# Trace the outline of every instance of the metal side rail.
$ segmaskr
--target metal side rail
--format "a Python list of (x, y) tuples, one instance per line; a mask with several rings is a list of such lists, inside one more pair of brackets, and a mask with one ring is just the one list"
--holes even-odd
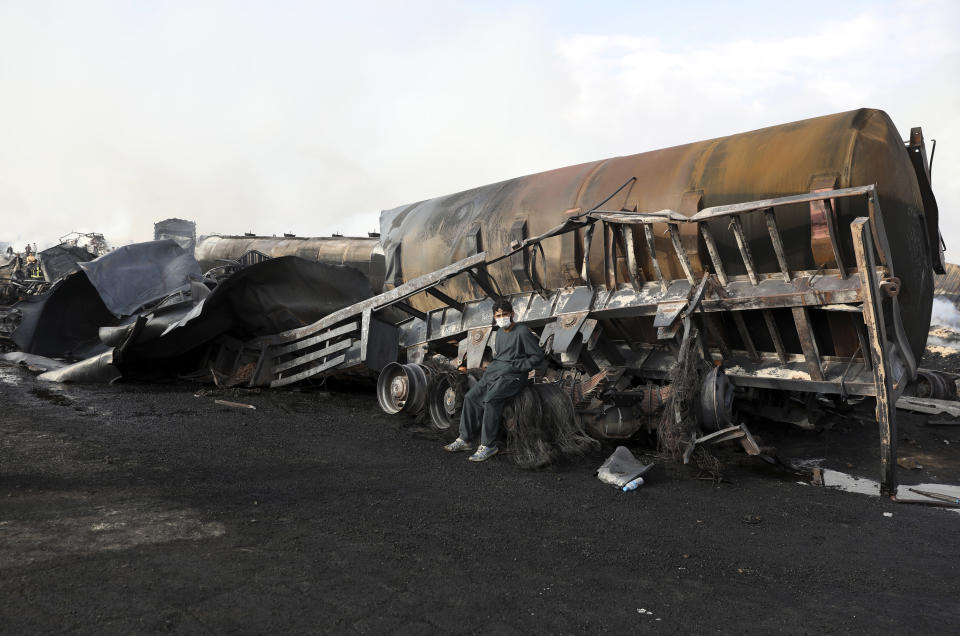
[(371, 329), (375, 313), (391, 306), (423, 316), (402, 302), (415, 295), (429, 292), (448, 279), (485, 264), (486, 254), (481, 252), (421, 277), (417, 278), (388, 291), (332, 313), (309, 325), (245, 343), (247, 348), (257, 348), (261, 353), (250, 382), (251, 386), (268, 384), (272, 387), (285, 386), (343, 366), (352, 366), (366, 361), (368, 350), (371, 346)]

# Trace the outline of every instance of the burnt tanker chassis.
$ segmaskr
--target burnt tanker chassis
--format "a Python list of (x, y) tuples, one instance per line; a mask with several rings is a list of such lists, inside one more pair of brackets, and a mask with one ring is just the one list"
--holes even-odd
[(698, 143), (535, 174), (387, 211), (381, 215), (381, 242), (386, 261), (386, 292), (304, 327), (249, 342), (225, 371), (245, 369), (236, 377), (253, 385), (281, 386), (311, 377), (368, 369), (379, 372), (378, 399), (387, 412), (416, 412), (427, 407), (437, 427), (455, 426), (462, 387), (456, 382), (431, 382), (431, 358), (463, 358), (469, 368), (479, 367), (490, 351), (493, 298), (509, 297), (519, 319), (538, 331), (551, 362), (536, 380), (557, 383), (570, 395), (586, 427), (598, 437), (628, 438), (643, 428), (672, 427), (688, 457), (698, 443), (738, 438), (749, 452), (759, 452), (747, 429), (736, 422), (734, 407), (777, 420), (812, 426), (816, 412), (875, 397), (881, 444), (882, 490), (895, 494), (895, 400), (915, 373), (929, 327), (934, 272), (943, 271), (942, 246), (922, 132), (915, 127), (906, 146), (884, 111), (861, 109)]

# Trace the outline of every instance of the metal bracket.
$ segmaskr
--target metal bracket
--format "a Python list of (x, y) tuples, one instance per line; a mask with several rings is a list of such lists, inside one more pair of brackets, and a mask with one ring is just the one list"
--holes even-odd
[(463, 365), (470, 369), (476, 369), (481, 367), (483, 355), (489, 343), (492, 333), (492, 327), (475, 328), (469, 331), (467, 337), (460, 341), (458, 348), (458, 354)]
[(736, 426), (732, 426), (699, 438), (695, 436), (685, 450), (683, 457), (683, 463), (688, 464), (697, 445), (703, 444), (708, 442), (714, 444), (736, 439), (740, 439), (744, 450), (750, 455), (760, 455), (760, 449), (755, 439), (744, 424), (741, 424)]

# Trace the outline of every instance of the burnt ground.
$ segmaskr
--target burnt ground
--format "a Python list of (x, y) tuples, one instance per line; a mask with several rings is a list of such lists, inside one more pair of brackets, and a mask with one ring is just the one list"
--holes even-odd
[[(591, 632), (735, 633), (748, 632), (842, 633), (890, 630), (935, 633), (954, 631), (960, 618), (959, 513), (800, 484), (801, 476), (730, 450), (726, 481), (717, 484), (691, 468), (659, 463), (643, 488), (627, 495), (599, 482), (593, 474), (611, 447), (566, 467), (534, 471), (518, 469), (501, 456), (479, 466), (441, 451), (439, 435), (380, 412), (371, 391), (204, 392), (189, 384), (83, 387), (40, 384), (25, 370), (0, 366), (0, 631), (7, 633), (239, 632), (560, 633)], [(851, 418), (820, 434), (759, 425), (756, 433), (796, 456), (825, 458), (826, 463), (876, 478), (878, 441), (875, 425)], [(956, 481), (960, 453), (960, 431), (900, 417), (901, 450), (924, 456), (931, 473), (914, 481)], [(217, 397), (253, 404), (256, 411), (215, 405)], [(905, 480), (922, 471), (900, 471)]]

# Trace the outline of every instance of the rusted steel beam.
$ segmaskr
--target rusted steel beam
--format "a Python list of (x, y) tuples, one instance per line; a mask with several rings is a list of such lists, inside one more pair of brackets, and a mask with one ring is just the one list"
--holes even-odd
[(652, 263), (652, 266), (656, 274), (661, 287), (664, 292), (667, 292), (668, 286), (665, 280), (659, 263), (657, 259), (656, 250), (652, 228), (650, 224), (645, 223), (643, 226), (646, 241), (648, 249), (648, 253)]
[(718, 347), (721, 353), (722, 360), (729, 360), (732, 356), (731, 350), (722, 333), (722, 329), (718, 325), (715, 317), (706, 313), (704, 320), (710, 335)]
[(831, 190), (828, 197), (821, 193), (807, 193), (776, 198), (759, 200), (736, 204), (715, 206), (706, 208), (689, 219), (694, 222), (726, 216), (761, 210), (769, 208), (797, 204), (807, 203), (828, 198), (834, 199), (867, 195), (875, 192), (875, 186), (871, 185), (861, 186), (835, 190)]
[(861, 355), (863, 356), (863, 362), (867, 370), (872, 370), (872, 359), (870, 346), (866, 331), (865, 325), (862, 321), (862, 315), (858, 316), (851, 316), (852, 321), (858, 338)]
[(587, 286), (591, 286), (590, 275), (590, 254), (592, 243), (593, 234), (595, 226), (592, 224), (585, 228), (583, 235), (583, 258), (581, 266), (581, 278)]
[(808, 364), (810, 371), (810, 375), (813, 380), (824, 380), (822, 363), (818, 346), (810, 323), (808, 309), (805, 307), (792, 307), (793, 315), (804, 356)]
[(700, 282), (694, 290), (690, 300), (689, 307), (686, 313), (689, 315), (697, 311), (704, 297), (707, 288), (711, 283), (715, 286), (717, 285), (716, 281), (712, 279), (710, 274), (705, 272), (702, 277)]
[[(584, 286), (553, 290), (544, 297), (528, 292), (512, 296), (518, 320), (537, 326), (552, 320), (558, 314), (587, 311), (597, 319), (620, 319), (655, 315), (662, 304), (686, 301), (695, 290), (684, 278), (671, 282), (666, 294), (658, 282), (643, 283), (639, 292), (625, 285), (602, 293)], [(800, 270), (789, 284), (778, 278), (770, 278), (755, 286), (742, 277), (730, 281), (727, 287), (715, 286), (717, 293), (700, 300), (699, 311), (709, 313), (859, 303), (861, 299), (859, 277), (849, 277), (844, 281), (828, 274), (820, 275), (810, 285), (810, 272)], [(490, 323), (489, 298), (465, 302), (464, 311), (444, 315), (441, 310), (431, 310), (429, 326), (421, 321), (407, 321), (401, 330), (403, 346), (412, 346), (439, 337), (448, 337)], [(881, 267), (877, 275), (884, 275)]]
[(772, 311), (768, 309), (764, 309), (762, 313), (778, 357), (782, 363), (786, 363), (788, 359), (787, 353), (779, 330), (776, 324)]
[(831, 190), (827, 196), (822, 193), (810, 193), (758, 200), (741, 203), (708, 207), (689, 217), (683, 215), (672, 209), (665, 209), (657, 212), (637, 213), (598, 210), (585, 215), (591, 218), (611, 222), (632, 224), (674, 222), (682, 223), (689, 222), (697, 222), (776, 207), (807, 203), (828, 199), (835, 199), (868, 195), (875, 192), (875, 185), (870, 185)]
[[(833, 394), (873, 396), (875, 392), (872, 376), (858, 361), (849, 366), (849, 360), (824, 362), (824, 380), (815, 380), (810, 377), (806, 361), (793, 360), (783, 363), (776, 359), (763, 358), (759, 361), (747, 361), (742, 358), (724, 368), (729, 380), (736, 386)], [(846, 376), (841, 386), (840, 380), (845, 371)]]
[(675, 223), (670, 223), (668, 226), (671, 239), (675, 252), (687, 279), (691, 284), (695, 284), (695, 278), (692, 270), (691, 265), (681, 241), (681, 237), (678, 225)]
[(629, 225), (620, 226), (623, 237), (628, 272), (632, 286), (637, 291), (639, 291), (641, 283), (645, 281), (645, 277), (642, 272), (638, 267), (636, 256), (633, 227)]
[(737, 215), (730, 218), (730, 227), (735, 237), (748, 276), (752, 284), (757, 285), (759, 281), (757, 273), (749, 246), (744, 233), (741, 220)]
[(896, 461), (896, 431), (895, 404), (891, 394), (891, 380), (888, 374), (888, 360), (885, 349), (887, 342), (879, 283), (876, 276), (873, 240), (869, 228), (869, 219), (860, 216), (851, 225), (854, 249), (863, 293), (863, 312), (873, 364), (873, 374), (876, 387), (876, 418), (878, 422), (881, 446), (881, 473), (880, 486), (882, 495), (895, 496), (897, 488)]
[(331, 329), (320, 334), (287, 346), (277, 347), (270, 350), (270, 354), (275, 358), (321, 343), (357, 330), (359, 326), (358, 322), (350, 322), (341, 326)]
[(419, 319), (426, 321), (428, 316), (426, 313), (416, 309), (412, 307), (406, 303), (401, 301), (398, 301), (392, 304), (394, 306), (407, 314)]
[(741, 312), (731, 312), (737, 329), (750, 358), (755, 361), (760, 359), (759, 355), (752, 339)]
[(772, 208), (764, 211), (766, 222), (774, 250), (785, 282), (790, 282), (791, 277), (785, 254), (785, 250), (777, 224), (774, 210)]
[(273, 380), (270, 384), (271, 389), (297, 382), (308, 378), (333, 368), (343, 363), (346, 359), (346, 355), (341, 355), (327, 360), (315, 367), (311, 367), (303, 371), (293, 375)]
[(699, 226), (701, 234), (703, 237), (709, 253), (716, 274), (722, 285), (728, 285), (728, 277), (719, 254), (716, 243), (707, 223), (700, 223)]
[(673, 210), (661, 210), (663, 211), (642, 213), (630, 212), (623, 212), (599, 210), (590, 213), (586, 216), (591, 219), (612, 223), (637, 225), (641, 224), (675, 222), (681, 223), (690, 222), (689, 218)]
[(293, 368), (307, 364), (348, 348), (352, 345), (353, 340), (348, 338), (332, 344), (317, 351), (293, 359), (279, 364), (275, 365), (272, 370), (274, 374), (278, 374)]
[(616, 267), (616, 242), (614, 236), (614, 224), (604, 222), (602, 225), (603, 232), (604, 264), (605, 283), (608, 289), (615, 289), (617, 284)]
[(426, 293), (427, 293), (449, 306), (462, 312), (464, 307), (464, 304), (456, 300), (444, 293), (434, 287), (426, 288)]

